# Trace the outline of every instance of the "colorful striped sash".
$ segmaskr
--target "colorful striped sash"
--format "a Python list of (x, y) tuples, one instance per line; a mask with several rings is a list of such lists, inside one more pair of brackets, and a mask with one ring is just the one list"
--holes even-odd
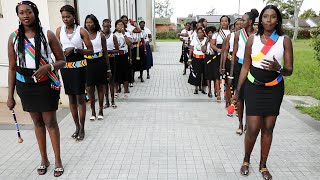
[(94, 55), (84, 55), (84, 58), (89, 59), (95, 59), (99, 58), (103, 56), (103, 52), (98, 52), (96, 53), (92, 54)]
[(246, 44), (246, 43), (248, 39), (248, 35), (245, 29), (243, 27), (240, 31), (240, 34), (245, 44)]
[[(50, 71), (48, 71), (47, 76), (52, 80), (51, 87), (51, 88), (56, 90), (60, 90), (61, 86), (61, 81), (60, 83), (59, 79), (54, 72)], [(31, 42), (27, 39), (24, 39), (25, 47), (25, 52), (29, 54), (31, 58), (32, 57), (35, 61), (35, 56), (36, 56), (35, 52), (35, 48)], [(40, 53), (40, 66), (44, 66), (44, 65), (48, 64), (44, 59)], [(12, 35), (15, 38), (17, 38), (19, 31), (17, 30), (13, 32)], [(37, 82), (35, 79), (35, 83)]]
[(73, 68), (81, 68), (87, 66), (87, 61), (85, 60), (79, 60), (81, 61), (70, 62), (66, 62), (66, 65), (63, 67), (68, 69)]
[(141, 42), (137, 43), (133, 43), (134, 48), (135, 47), (139, 47), (143, 45), (143, 43)]
[(227, 37), (221, 28), (218, 33), (221, 37), (223, 40)]
[(261, 61), (263, 59), (270, 50), (272, 47), (277, 41), (279, 37), (279, 36), (276, 32), (275, 30), (274, 30), (270, 37), (266, 42), (260, 52), (255, 55), (251, 55), (252, 61), (256, 61), (254, 62)]
[(280, 73), (279, 76), (277, 78), (270, 82), (266, 83), (261, 82), (256, 79), (255, 78), (250, 72), (249, 70), (247, 77), (250, 82), (256, 85), (270, 86), (274, 86), (281, 82), (283, 79), (283, 77)]

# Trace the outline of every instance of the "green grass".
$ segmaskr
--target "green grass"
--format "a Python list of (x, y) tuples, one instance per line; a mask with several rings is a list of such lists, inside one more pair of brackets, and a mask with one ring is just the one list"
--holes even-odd
[(296, 108), (300, 110), (302, 112), (308, 114), (317, 120), (320, 121), (320, 106), (310, 107), (297, 106)]
[(182, 42), (178, 39), (158, 39), (155, 41), (160, 42)]
[[(292, 75), (288, 77), (285, 77), (285, 91), (287, 95), (310, 96), (320, 100), (320, 63), (314, 59), (314, 53), (313, 48), (311, 45), (311, 40), (298, 40), (293, 44), (294, 56), (294, 70)], [(315, 119), (320, 120), (320, 106), (312, 107), (300, 107), (296, 107), (303, 112), (308, 114), (315, 118)]]

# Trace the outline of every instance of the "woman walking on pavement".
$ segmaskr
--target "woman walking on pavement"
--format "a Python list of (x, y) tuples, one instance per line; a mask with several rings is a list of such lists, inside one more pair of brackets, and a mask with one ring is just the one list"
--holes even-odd
[[(117, 55), (116, 56), (116, 82), (119, 84), (123, 83), (124, 85), (124, 98), (128, 98), (128, 95), (127, 95), (129, 91), (128, 87), (128, 83), (130, 70), (130, 63), (128, 58), (129, 54), (128, 51), (131, 44), (130, 33), (125, 31), (126, 26), (123, 21), (120, 19), (115, 22), (115, 29), (114, 34), (116, 37), (118, 41), (119, 54)], [(119, 89), (118, 88), (116, 95), (114, 96), (118, 96)]]
[(145, 67), (147, 71), (147, 79), (150, 79), (150, 74), (149, 72), (151, 68), (153, 65), (153, 57), (151, 48), (150, 44), (152, 41), (152, 33), (149, 28), (145, 27), (145, 21), (140, 21), (139, 24), (140, 28), (142, 31), (146, 47), (146, 54), (147, 52), (146, 59), (146, 67)]
[[(255, 33), (255, 31), (253, 27), (255, 20), (259, 15), (258, 11), (256, 9), (252, 9), (251, 11), (244, 14), (241, 20), (241, 27), (240, 31), (236, 32), (235, 34), (233, 51), (231, 63), (229, 83), (230, 83), (230, 79), (231, 81), (234, 76), (234, 87), (237, 87), (241, 69), (244, 61), (245, 48), (246, 46), (247, 40), (251, 35)], [(239, 135), (242, 135), (243, 131), (243, 122), (244, 100), (244, 93), (243, 95), (244, 88), (242, 88), (240, 92), (234, 92), (239, 94), (238, 103), (236, 104), (239, 122), (239, 126), (237, 131), (235, 132)], [(246, 131), (246, 126), (245, 129)]]
[(245, 176), (249, 175), (249, 171), (250, 157), (258, 135), (261, 130), (261, 153), (259, 169), (264, 180), (271, 180), (272, 176), (268, 170), (266, 165), (273, 137), (273, 132), (284, 94), (284, 81), (283, 76), (290, 76), (293, 71), (293, 52), (292, 43), (289, 37), (284, 34), (282, 28), (282, 19), (281, 14), (277, 7), (273, 5), (267, 5), (261, 12), (259, 19), (258, 30), (256, 34), (249, 37), (246, 45), (244, 57), (244, 63), (241, 70), (236, 94), (234, 100), (238, 101), (240, 89), (244, 87), (244, 97), (246, 104), (247, 132), (245, 136), (245, 154), (240, 171), (241, 175)]
[[(205, 56), (205, 55), (201, 50), (202, 46), (204, 46), (206, 42), (207, 37), (204, 37), (204, 32), (202, 27), (198, 28), (197, 27), (196, 33), (197, 31), (197, 36), (195, 36), (191, 42), (191, 44), (189, 54), (189, 58), (188, 63), (192, 66), (190, 70), (191, 72), (188, 81), (188, 83), (195, 86), (195, 89), (194, 94), (198, 94), (198, 87), (202, 87), (206, 85), (206, 80), (205, 82), (203, 74), (204, 70), (203, 63)], [(202, 93), (205, 94), (204, 90), (202, 90)]]
[(101, 28), (97, 18), (92, 14), (86, 16), (85, 23), (85, 28), (89, 33), (89, 37), (91, 41), (94, 51), (94, 55), (85, 55), (87, 62), (87, 69), (86, 84), (88, 88), (89, 92), (89, 97), (91, 104), (92, 115), (90, 118), (92, 121), (96, 119), (95, 102), (95, 89), (96, 87), (98, 92), (99, 106), (99, 111), (97, 119), (99, 120), (103, 120), (103, 107), (104, 93), (105, 85), (107, 81), (107, 75), (110, 80), (111, 72), (110, 65), (106, 47), (106, 39), (105, 35), (101, 32)]
[[(85, 136), (85, 130), (84, 130), (86, 111), (85, 91), (86, 77), (86, 60), (84, 59), (84, 55), (93, 55), (93, 49), (92, 44), (89, 37), (89, 33), (84, 28), (80, 27), (76, 21), (75, 13), (75, 9), (69, 5), (64, 5), (60, 10), (60, 11), (64, 25), (56, 29), (56, 35), (60, 41), (63, 50), (66, 57), (66, 63), (65, 68), (61, 69), (61, 73), (63, 80), (65, 91), (69, 98), (69, 106), (76, 126), (76, 130), (71, 137), (79, 141), (83, 140)], [(88, 49), (83, 49), (83, 42), (87, 48)]]
[(111, 105), (114, 109), (117, 108), (117, 107), (114, 100), (115, 98), (115, 93), (116, 87), (120, 87), (119, 86), (117, 82), (115, 82), (116, 70), (115, 63), (115, 57), (118, 52), (119, 54), (119, 49), (117, 37), (111, 32), (111, 20), (107, 19), (104, 19), (103, 22), (102, 26), (103, 28), (103, 32), (106, 37), (106, 41), (107, 51), (109, 59), (110, 67), (112, 76), (111, 77), (108, 81), (107, 79), (107, 83), (105, 87), (105, 91), (106, 103), (104, 106), (104, 108), (108, 108), (110, 106), (109, 101), (109, 90), (110, 88), (111, 100)]
[(214, 83), (215, 95), (217, 98), (217, 102), (221, 102), (220, 83), (220, 71), (221, 57), (223, 40), (230, 34), (229, 26), (230, 22), (230, 18), (228, 16), (224, 15), (220, 17), (220, 26), (218, 30), (213, 36), (213, 49), (215, 52), (215, 56), (216, 54), (217, 61), (214, 61), (214, 73), (215, 71), (214, 78)]
[(208, 37), (204, 46), (202, 46), (202, 52), (205, 53), (204, 66), (204, 75), (206, 80), (207, 78), (208, 90), (208, 97), (212, 99), (211, 82), (213, 79), (214, 81), (214, 61), (217, 61), (215, 54), (214, 56), (213, 45), (213, 41), (212, 37), (216, 30), (217, 29), (213, 26), (210, 26), (205, 29), (205, 30)]
[(224, 75), (225, 75), (226, 79), (228, 83), (226, 85), (226, 107), (228, 107), (231, 103), (232, 94), (231, 89), (233, 89), (234, 88), (233, 77), (229, 76), (231, 75), (231, 63), (233, 51), (235, 33), (236, 31), (237, 33), (240, 28), (241, 24), (241, 18), (237, 18), (232, 26), (234, 27), (235, 31), (235, 32), (231, 32), (224, 41), (223, 44), (223, 45), (222, 61), (220, 65), (220, 73)]
[[(47, 128), (51, 141), (55, 157), (55, 163), (54, 176), (59, 178), (64, 172), (60, 155), (60, 133), (57, 121), (56, 113), (60, 96), (60, 89), (61, 85), (56, 72), (65, 65), (65, 58), (58, 40), (52, 31), (42, 27), (39, 17), (39, 11), (37, 7), (33, 2), (27, 1), (21, 1), (16, 7), (16, 13), (19, 19), (19, 28), (9, 36), (8, 45), (9, 68), (8, 75), (8, 96), (7, 105), (11, 111), (15, 106), (14, 94), (15, 88), (21, 100), (23, 110), (29, 113), (34, 123), (35, 129), (35, 133), (41, 156), (41, 164), (37, 169), (38, 175), (45, 175), (50, 164), (47, 154), (46, 145), (46, 128)], [(52, 52), (55, 57), (55, 63), (51, 57)]]

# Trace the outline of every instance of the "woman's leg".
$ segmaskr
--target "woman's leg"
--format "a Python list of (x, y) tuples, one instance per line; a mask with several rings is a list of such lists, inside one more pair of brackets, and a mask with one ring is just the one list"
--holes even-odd
[(99, 108), (99, 115), (103, 116), (103, 109), (104, 93), (105, 85), (98, 85), (97, 88), (98, 92)]
[(258, 135), (260, 131), (262, 124), (262, 117), (258, 116), (247, 116), (248, 127), (247, 132), (245, 135), (245, 154), (242, 167), (241, 166), (240, 173), (243, 175), (248, 175), (249, 173), (249, 169), (250, 157)]
[(217, 79), (215, 80), (214, 81), (214, 85), (215, 91), (217, 95), (217, 100), (221, 101), (221, 97), (220, 86), (220, 81), (221, 80)]
[[(239, 98), (239, 100), (236, 106), (237, 106), (237, 110), (239, 123), (239, 129), (243, 130), (243, 121), (244, 107), (244, 103), (243, 99)], [(245, 126), (245, 130), (247, 129)]]
[(227, 82), (225, 85), (226, 85), (226, 101), (225, 99), (226, 103), (226, 109), (231, 103), (231, 91), (230, 86)]
[[(147, 69), (147, 79), (150, 79), (149, 69)], [(186, 70), (185, 68), (185, 70), (184, 73)]]
[(76, 131), (75, 132), (72, 136), (74, 138), (76, 138), (78, 136), (80, 128), (79, 116), (78, 111), (77, 100), (76, 95), (68, 95), (69, 99), (69, 105), (72, 116), (76, 127)]
[(78, 134), (77, 140), (83, 140), (84, 136), (85, 136), (85, 132), (84, 128), (85, 124), (86, 108), (85, 96), (83, 95), (76, 95), (77, 103), (78, 103), (79, 113), (80, 128), (79, 135)]
[[(48, 159), (46, 148), (46, 133), (45, 124), (43, 119), (41, 113), (34, 112), (30, 112), (30, 115), (34, 123), (35, 129), (35, 133), (39, 148), (41, 157), (41, 165), (46, 166), (48, 166), (50, 163)], [(42, 175), (46, 173), (46, 171), (44, 170), (38, 170), (39, 175)]]
[(276, 122), (277, 116), (266, 116), (268, 117), (264, 117), (261, 130), (261, 155), (260, 164), (260, 168), (265, 168), (269, 153), (272, 142), (273, 136), (273, 132)]
[[(109, 86), (110, 82), (108, 83), (104, 86), (104, 91), (106, 102), (105, 106), (104, 107), (104, 108), (108, 108), (109, 106)], [(111, 87), (111, 85), (110, 85), (110, 91), (112, 91), (112, 89), (111, 88), (115, 88), (113, 86)]]
[(88, 87), (87, 88), (89, 97), (91, 104), (90, 104), (92, 112), (92, 116), (95, 116), (96, 118), (95, 103), (95, 86), (90, 86)]
[(128, 93), (129, 92), (128, 85), (128, 81), (124, 81), (123, 83), (124, 87), (124, 93)]
[(109, 82), (110, 88), (111, 100), (111, 104), (116, 104), (114, 103), (115, 95), (115, 86), (114, 88), (115, 84), (114, 81), (110, 79), (110, 84)]
[(60, 154), (60, 134), (59, 127), (57, 122), (56, 111), (52, 111), (50, 112), (43, 112), (42, 114), (45, 125), (49, 133), (53, 149), (55, 157), (55, 167), (62, 167), (62, 164)]
[(211, 80), (207, 80), (208, 88), (208, 97), (211, 98), (212, 98), (212, 94), (211, 85)]

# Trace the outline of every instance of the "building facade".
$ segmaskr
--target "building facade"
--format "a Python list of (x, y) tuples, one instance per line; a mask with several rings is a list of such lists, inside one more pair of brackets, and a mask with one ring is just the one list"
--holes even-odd
[[(123, 15), (127, 15), (131, 19), (136, 20), (143, 20), (146, 22), (146, 26), (155, 34), (154, 9), (154, 0), (83, 0), (30, 0), (38, 6), (40, 19), (43, 26), (50, 28), (54, 33), (57, 27), (63, 24), (60, 13), (60, 8), (67, 4), (74, 6), (77, 11), (79, 23), (83, 26), (86, 15), (90, 14), (94, 14), (98, 19), (101, 25), (103, 19), (107, 18), (112, 20), (113, 27), (116, 20), (120, 18)], [(0, 27), (2, 27), (0, 30), (0, 48), (0, 59), (0, 92), (5, 91), (8, 84), (8, 67), (7, 48), (8, 38), (11, 33), (18, 28), (18, 18), (15, 11), (15, 7), (20, 0), (0, 0)], [(3, 100), (0, 96), (0, 101), (4, 101)]]

